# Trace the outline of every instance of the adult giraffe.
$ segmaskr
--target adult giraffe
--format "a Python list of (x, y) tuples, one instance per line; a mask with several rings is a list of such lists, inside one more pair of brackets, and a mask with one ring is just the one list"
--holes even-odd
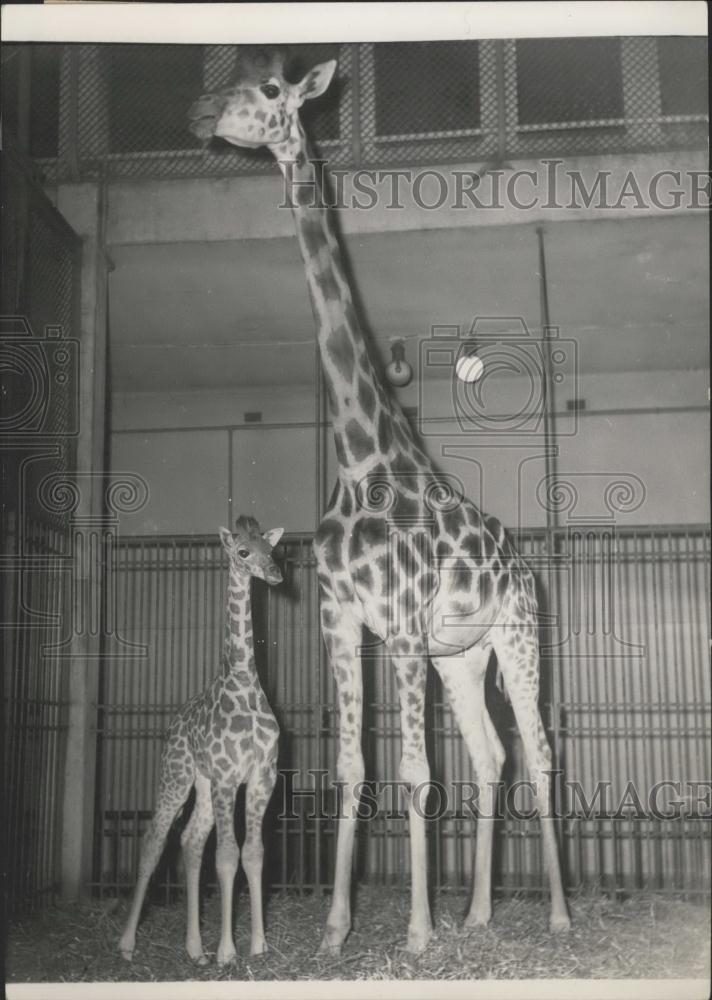
[[(317, 65), (297, 84), (286, 81), (279, 52), (244, 53), (235, 83), (220, 93), (202, 96), (190, 109), (191, 129), (204, 142), (216, 136), (242, 148), (268, 147), (285, 177), (314, 314), (339, 467), (338, 482), (314, 540), (320, 586), (322, 630), (337, 684), (340, 715), (339, 777), (344, 784), (343, 814), (339, 821), (333, 900), (320, 950), (337, 956), (351, 926), (350, 888), (359, 783), (363, 780), (361, 648), (363, 625), (383, 641), (395, 667), (401, 710), (402, 755), (398, 774), (410, 789), (411, 905), (407, 949), (421, 951), (433, 933), (427, 893), (425, 822), (412, 792), (430, 778), (424, 731), (425, 679), (429, 656), (440, 676), (470, 755), (480, 789), (483, 814), (491, 816), (505, 754), (485, 706), (484, 681), (489, 656), (493, 650), (518, 723), (531, 776), (536, 785), (545, 859), (550, 882), (552, 931), (570, 927), (563, 893), (553, 819), (549, 814), (551, 753), (538, 710), (539, 662), (535, 589), (532, 574), (513, 548), (497, 519), (485, 516), (466, 498), (439, 502), (448, 489), (417, 442), (399, 406), (380, 385), (357, 318), (340, 251), (297, 111), (305, 101), (326, 91), (337, 65), (334, 60)], [(478, 819), (474, 890), (466, 924), (485, 925), (491, 916), (492, 818)], [(399, 523), (409, 530), (393, 531)]]

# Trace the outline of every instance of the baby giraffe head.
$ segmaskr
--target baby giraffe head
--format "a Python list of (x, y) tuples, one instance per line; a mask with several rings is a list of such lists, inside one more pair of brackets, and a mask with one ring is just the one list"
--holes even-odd
[(284, 528), (275, 528), (262, 533), (257, 521), (252, 516), (244, 515), (237, 519), (234, 533), (223, 527), (219, 528), (220, 538), (230, 560), (230, 570), (243, 577), (255, 576), (272, 585), (281, 583), (283, 578), (281, 571), (272, 556), (272, 551), (279, 541), (283, 533)]
[(214, 135), (240, 147), (255, 148), (262, 146), (274, 147), (286, 141), (290, 135), (300, 108), (306, 99), (318, 97), (327, 89), (336, 67), (336, 61), (332, 60), (314, 66), (300, 82), (292, 84), (285, 80), (283, 68), (284, 56), (280, 51), (241, 50), (237, 79), (231, 86), (217, 93), (201, 96), (189, 110), (189, 127), (196, 136), (207, 143)]

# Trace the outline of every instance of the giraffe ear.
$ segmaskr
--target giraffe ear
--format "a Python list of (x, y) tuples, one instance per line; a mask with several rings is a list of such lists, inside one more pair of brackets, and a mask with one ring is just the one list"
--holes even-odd
[(231, 532), (226, 527), (219, 527), (219, 533), (224, 549), (230, 554), (234, 546), (234, 540)]
[(305, 100), (318, 97), (325, 92), (330, 83), (337, 65), (336, 60), (330, 60), (313, 67), (295, 87), (299, 107)]
[(275, 528), (267, 531), (262, 536), (265, 541), (273, 548), (277, 545), (284, 532), (284, 528)]

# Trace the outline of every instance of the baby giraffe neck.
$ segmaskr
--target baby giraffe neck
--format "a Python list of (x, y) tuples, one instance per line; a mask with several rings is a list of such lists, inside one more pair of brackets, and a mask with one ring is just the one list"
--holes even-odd
[(255, 670), (251, 608), (251, 581), (249, 577), (243, 577), (231, 570), (228, 587), (224, 650), (224, 657), (228, 671), (232, 674), (247, 671), (251, 676)]

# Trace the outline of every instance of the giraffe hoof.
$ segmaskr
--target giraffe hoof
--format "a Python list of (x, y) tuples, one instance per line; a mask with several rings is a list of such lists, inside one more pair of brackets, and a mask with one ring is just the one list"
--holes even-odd
[(432, 931), (428, 930), (424, 931), (416, 931), (410, 930), (407, 939), (404, 950), (411, 954), (421, 954), (426, 948), (432, 935)]
[(119, 948), (121, 954), (124, 960), (128, 962), (132, 962), (133, 952), (133, 948), (127, 948), (120, 945)]
[(196, 965), (201, 966), (205, 966), (209, 964), (209, 960), (205, 954), (201, 952), (200, 954), (194, 955), (189, 956)]
[(268, 953), (268, 948), (266, 942), (262, 941), (252, 946), (250, 952), (251, 957), (258, 956)]
[(236, 962), (237, 958), (237, 954), (234, 948), (231, 950), (225, 949), (224, 951), (218, 950), (216, 958), (217, 964), (220, 966), (228, 965)]
[(571, 922), (567, 913), (562, 915), (552, 916), (549, 924), (550, 932), (556, 934), (566, 933), (571, 931)]
[(464, 922), (464, 928), (467, 930), (487, 928), (491, 921), (491, 911), (481, 912), (482, 913), (469, 912)]
[(328, 935), (325, 935), (321, 942), (317, 953), (317, 957), (326, 958), (340, 958), (341, 952), (342, 942), (338, 941), (330, 940)]

